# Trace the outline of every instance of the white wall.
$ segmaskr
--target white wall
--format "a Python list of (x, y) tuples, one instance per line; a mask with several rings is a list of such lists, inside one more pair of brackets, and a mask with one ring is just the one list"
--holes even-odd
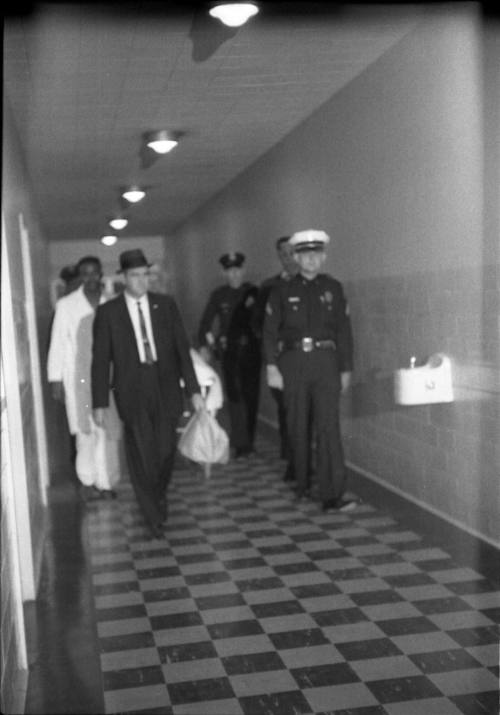
[[(276, 271), (274, 239), (302, 228), (323, 228), (334, 238), (325, 269), (344, 282), (351, 307), (356, 352), (352, 404), (345, 404), (345, 443), (350, 462), (398, 491), (491, 540), (500, 538), (498, 514), (500, 458), (498, 442), (500, 390), (498, 371), (500, 344), (498, 317), (500, 286), (498, 259), (498, 181), (498, 68), (500, 61), (498, 34), (488, 42), (474, 3), (430, 5), (416, 28), (188, 220), (175, 235), (179, 295), (190, 331), (195, 329), (209, 292), (219, 281), (217, 258), (228, 249), (244, 251), (248, 259), (248, 278), (259, 281)], [(452, 356), (457, 399), (453, 404), (402, 408), (393, 404), (391, 371), (407, 364), (412, 354), (422, 360), (439, 350)], [(274, 404), (266, 398), (261, 405), (265, 417), (274, 418)]]

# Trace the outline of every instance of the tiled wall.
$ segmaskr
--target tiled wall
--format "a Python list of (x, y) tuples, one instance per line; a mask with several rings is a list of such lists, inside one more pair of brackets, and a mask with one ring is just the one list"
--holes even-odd
[[(350, 282), (345, 286), (350, 300), (356, 347), (356, 378), (351, 401), (344, 409), (347, 455), (358, 467), (381, 477), (389, 484), (453, 517), (460, 522), (495, 538), (499, 536), (498, 506), (500, 502), (498, 471), (500, 460), (498, 429), (500, 422), (500, 382), (497, 369), (497, 357), (500, 353), (498, 322), (500, 299), (500, 270), (496, 264), (479, 269), (455, 269)], [(407, 365), (414, 354), (420, 363), (436, 352), (445, 352), (451, 359), (455, 402), (430, 405), (404, 406), (395, 404), (393, 393), (393, 370)]]
[[(499, 538), (499, 502), (498, 403), (499, 329), (498, 238), (500, 234), (498, 126), (500, 52), (497, 33), (488, 34), (474, 4), (445, 4), (424, 9), (421, 20), (406, 36), (188, 220), (175, 235), (179, 298), (189, 325), (195, 327), (209, 291), (220, 281), (216, 258), (226, 250), (241, 250), (247, 255), (248, 279), (259, 281), (277, 271), (274, 243), (276, 237), (309, 227), (324, 229), (333, 237), (325, 269), (343, 282), (351, 305), (356, 350), (353, 394), (343, 404), (347, 454), (351, 463), (461, 525), (491, 539)], [(393, 370), (408, 365), (412, 355), (421, 360), (436, 352), (446, 352), (453, 361), (455, 403), (400, 408), (393, 400)], [(268, 420), (276, 419), (275, 407), (264, 387), (260, 413)]]

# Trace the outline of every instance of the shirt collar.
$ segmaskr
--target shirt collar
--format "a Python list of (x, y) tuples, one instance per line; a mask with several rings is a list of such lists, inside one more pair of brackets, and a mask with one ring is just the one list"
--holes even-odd
[(129, 295), (125, 290), (124, 295), (128, 306), (137, 306), (138, 301), (140, 303), (142, 308), (147, 305), (149, 305), (148, 300), (148, 296), (147, 292), (140, 298), (136, 298)]

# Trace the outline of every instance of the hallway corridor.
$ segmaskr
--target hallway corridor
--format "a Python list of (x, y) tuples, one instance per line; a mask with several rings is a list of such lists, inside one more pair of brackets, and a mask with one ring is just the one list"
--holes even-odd
[(350, 475), (350, 487), (364, 501), (353, 514), (323, 514), (314, 501), (297, 503), (281, 476), (283, 463), (275, 457), (275, 445), (261, 438), (255, 457), (215, 468), (210, 479), (185, 463), (179, 463), (170, 490), (169, 518), (165, 540), (147, 540), (129, 483), (120, 484), (118, 500), (80, 507), (70, 484), (52, 504), (52, 525), (47, 544), (38, 613), (28, 612), (36, 637), (31, 645), (31, 670), (26, 713), (155, 713), (165, 715), (297, 715), (301, 713), (357, 715), (473, 715), (498, 713), (498, 640), (500, 608), (499, 554), (468, 539), (453, 540), (445, 527), (438, 533), (435, 519), (406, 506), (403, 501), (357, 475)]

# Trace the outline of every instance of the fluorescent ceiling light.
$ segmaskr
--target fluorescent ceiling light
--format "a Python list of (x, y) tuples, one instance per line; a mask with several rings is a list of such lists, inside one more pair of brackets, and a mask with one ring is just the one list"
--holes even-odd
[(159, 154), (166, 154), (178, 145), (178, 135), (166, 130), (162, 130), (157, 132), (151, 132), (146, 135), (146, 142), (148, 147), (149, 147)]
[(119, 217), (115, 217), (109, 221), (109, 225), (114, 229), (117, 230), (121, 230), (125, 228), (128, 224), (128, 220), (124, 218)]
[(234, 2), (236, 3), (225, 3), (217, 4), (208, 11), (210, 15), (218, 19), (224, 24), (231, 27), (238, 27), (242, 25), (251, 17), (258, 13), (258, 7), (253, 3), (242, 2), (240, 3)]
[(117, 236), (113, 235), (105, 235), (99, 240), (106, 246), (111, 246), (117, 243)]
[(137, 187), (131, 187), (125, 190), (122, 194), (123, 198), (124, 198), (131, 203), (136, 203), (145, 197), (145, 192), (141, 189)]

